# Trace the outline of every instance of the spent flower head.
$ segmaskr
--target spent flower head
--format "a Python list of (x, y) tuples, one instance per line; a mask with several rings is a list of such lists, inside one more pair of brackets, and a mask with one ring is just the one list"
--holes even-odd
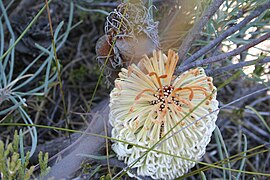
[[(217, 112), (206, 115), (218, 108), (218, 102), (216, 99), (216, 89), (212, 82), (212, 78), (206, 76), (203, 68), (198, 68), (189, 70), (178, 76), (173, 75), (178, 61), (178, 55), (170, 49), (167, 56), (160, 51), (154, 51), (151, 58), (145, 56), (138, 65), (133, 64), (126, 69), (122, 68), (119, 74), (119, 78), (115, 80), (115, 86), (110, 95), (110, 122), (113, 127), (112, 132), (112, 137), (124, 141), (150, 148), (164, 136), (168, 132), (168, 136), (173, 136), (154, 148), (154, 149), (175, 155), (198, 161), (205, 153), (205, 149), (211, 138), (212, 133), (215, 128), (215, 122), (217, 118)], [(195, 162), (167, 155), (152, 151), (150, 151), (145, 157), (140, 159), (132, 168), (136, 167), (138, 175), (146, 176), (150, 176), (155, 179), (172, 179), (176, 177), (181, 176), (194, 166)], [(121, 142), (114, 141), (112, 147), (120, 160), (124, 160), (125, 164), (130, 164), (144, 154), (148, 150)], [(203, 100), (204, 102), (196, 108)]]

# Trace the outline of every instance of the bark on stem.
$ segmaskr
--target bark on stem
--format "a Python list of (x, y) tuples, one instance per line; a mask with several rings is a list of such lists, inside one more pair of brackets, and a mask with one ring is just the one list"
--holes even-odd
[[(53, 177), (56, 179), (67, 178), (73, 174), (79, 169), (81, 164), (86, 157), (78, 156), (78, 154), (87, 154), (96, 155), (100, 149), (105, 143), (105, 139), (100, 137), (92, 136), (86, 133), (92, 133), (102, 135), (104, 135), (104, 122), (107, 127), (108, 123), (108, 119), (109, 109), (108, 103), (109, 103), (108, 99), (102, 102), (98, 105), (99, 107), (96, 114), (93, 118), (91, 122), (83, 135), (76, 141), (66, 149), (63, 150), (54, 157), (54, 159), (58, 158), (61, 159), (60, 161), (55, 163), (51, 168), (51, 170), (45, 178), (46, 179)], [(111, 132), (110, 128), (107, 132)]]

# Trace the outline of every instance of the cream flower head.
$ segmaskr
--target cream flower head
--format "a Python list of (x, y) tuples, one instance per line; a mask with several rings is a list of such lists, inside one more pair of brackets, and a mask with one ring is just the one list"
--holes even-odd
[[(205, 116), (218, 108), (218, 102), (216, 99), (216, 89), (212, 82), (212, 78), (206, 76), (203, 68), (198, 68), (187, 71), (177, 77), (173, 75), (178, 61), (178, 55), (173, 51), (169, 49), (168, 57), (160, 51), (154, 51), (151, 58), (144, 56), (139, 66), (133, 64), (127, 69), (123, 68), (119, 74), (119, 78), (115, 80), (115, 86), (110, 95), (110, 112), (109, 119), (112, 126), (112, 137), (124, 141), (150, 148), (177, 124), (179, 124), (169, 133), (167, 137), (178, 131), (181, 131), (175, 134), (154, 149), (175, 155), (198, 161), (205, 153), (206, 147), (210, 140), (212, 133), (215, 128), (215, 122), (217, 118), (217, 112)], [(140, 159), (132, 168), (137, 168), (137, 174), (143, 176), (150, 176), (154, 179), (173, 179), (184, 174), (196, 164), (194, 162), (152, 151), (150, 151), (145, 157)], [(120, 160), (124, 160), (125, 164), (130, 164), (145, 153), (146, 149), (141, 148), (117, 141), (114, 141), (112, 147)], [(195, 107), (205, 99), (208, 99), (193, 111), (190, 115), (183, 119)], [(200, 117), (204, 117), (198, 121), (197, 121)]]

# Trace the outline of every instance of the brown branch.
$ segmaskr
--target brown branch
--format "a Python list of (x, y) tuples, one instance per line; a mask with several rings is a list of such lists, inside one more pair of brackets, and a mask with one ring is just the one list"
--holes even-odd
[[(95, 109), (100, 112), (95, 114), (97, 115), (93, 117), (91, 122), (83, 135), (79, 139), (56, 155), (52, 158), (50, 164), (58, 159), (62, 159), (60, 161), (55, 163), (51, 168), (51, 170), (45, 178), (46, 179), (53, 177), (56, 179), (66, 178), (72, 175), (75, 171), (79, 169), (81, 164), (86, 157), (78, 156), (78, 154), (86, 154), (97, 155), (99, 151), (105, 143), (105, 139), (100, 137), (88, 135), (92, 133), (100, 135), (104, 135), (104, 122), (107, 127), (108, 125), (108, 113), (109, 115), (108, 99), (106, 99), (97, 106), (99, 107)], [(111, 132), (110, 128), (107, 132)]]
[[(40, 151), (44, 152), (48, 152), (50, 156), (51, 155), (54, 155), (58, 153), (62, 150), (66, 148), (76, 141), (81, 135), (81, 133), (74, 133), (69, 136), (61, 137), (54, 139), (43, 144), (38, 145), (36, 150), (32, 157), (31, 156), (30, 162), (34, 164), (38, 163), (38, 155)], [(31, 147), (27, 147), (23, 150), (26, 152), (31, 150)]]
[(230, 51), (226, 53), (221, 54), (217, 56), (213, 56), (209, 58), (200, 60), (198, 60), (189, 64), (182, 66), (181, 66), (177, 69), (177, 73), (180, 73), (195, 67), (197, 67), (205, 65), (222, 60), (223, 60), (232, 56), (233, 56), (237, 55), (250, 48), (253, 47), (263, 41), (269, 38), (270, 37), (270, 33), (268, 33), (264, 35), (257, 39), (256, 39), (253, 41), (234, 50)]
[(208, 73), (207, 71), (207, 75), (211, 76), (215, 76), (219, 74), (223, 74), (222, 73), (238, 69), (243, 67), (252, 65), (257, 64), (257, 65), (260, 64), (264, 64), (268, 62), (270, 62), (270, 57), (266, 57), (266, 58), (249, 61), (246, 61), (235, 64), (229, 65), (225, 67), (216, 69), (214, 70), (210, 70)]
[[(242, 28), (252, 20), (260, 15), (261, 13), (270, 8), (270, 0), (268, 1), (257, 8), (253, 11), (249, 13), (251, 14), (245, 18), (239, 23), (234, 26), (231, 27), (225, 31), (225, 32), (205, 46), (201, 49), (195, 53), (190, 57), (184, 61), (183, 66), (184, 66), (194, 61), (200, 57), (205, 54), (214, 47), (220, 43), (226, 38)], [(181, 68), (180, 66), (179, 68)]]
[(199, 35), (200, 37), (200, 32), (201, 32), (203, 28), (206, 24), (219, 8), (224, 1), (225, 0), (214, 0), (210, 5), (209, 7), (196, 22), (192, 29), (185, 38), (182, 43), (178, 51), (179, 58), (183, 60), (186, 59), (186, 55), (191, 47), (192, 44), (195, 39), (198, 39)]

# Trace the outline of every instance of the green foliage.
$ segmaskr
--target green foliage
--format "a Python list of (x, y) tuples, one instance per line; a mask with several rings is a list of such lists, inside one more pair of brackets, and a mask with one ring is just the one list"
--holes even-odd
[[(29, 166), (30, 152), (27, 152), (25, 157), (23, 158), (22, 159), (22, 154), (19, 154), (19, 136), (17, 131), (15, 131), (14, 136), (13, 142), (9, 143), (6, 147), (3, 141), (0, 141), (0, 165), (1, 179), (9, 180), (18, 179), (22, 180), (26, 180), (30, 179), (33, 175), (34, 170), (34, 166), (27, 167)], [(47, 174), (47, 173), (49, 169), (47, 166), (48, 160), (48, 153), (45, 153), (44, 157), (42, 152), (39, 153), (39, 157), (40, 171), (41, 169), (40, 176), (42, 177)], [(21, 160), (24, 159), (24, 161)]]
[(85, 66), (81, 66), (77, 69), (74, 69), (71, 73), (69, 78), (74, 82), (79, 81), (84, 81), (86, 76), (88, 72), (87, 68)]
[(45, 175), (49, 172), (50, 168), (48, 166), (48, 162), (49, 156), (47, 151), (43, 156), (43, 152), (39, 152), (38, 158), (39, 162), (40, 170), (40, 176), (41, 178), (45, 176), (47, 176)]
[[(214, 39), (224, 32), (227, 29), (237, 24), (243, 20), (243, 18), (248, 17), (249, 13), (267, 1), (265, 0), (227, 0), (221, 7), (219, 11), (213, 16), (207, 24), (203, 33), (205, 38), (196, 41), (192, 46), (202, 46), (207, 45), (210, 41)], [(263, 12), (258, 18), (256, 18), (238, 31), (227, 38), (222, 42), (222, 47), (226, 47), (230, 49), (234, 49), (233, 44), (238, 46), (247, 44), (258, 37), (262, 34), (269, 31), (265, 27), (268, 25), (269, 21), (270, 12), (268, 11)], [(263, 49), (264, 52), (269, 50)], [(243, 57), (242, 61), (246, 60)], [(247, 52), (248, 55), (252, 55)], [(203, 58), (205, 57), (200, 57)]]
[(254, 75), (261, 76), (262, 75), (264, 71), (264, 67), (262, 65), (258, 64), (259, 65), (255, 65), (255, 70), (253, 71)]
[[(36, 64), (45, 53), (44, 52), (30, 63), (25, 69), (20, 72), (16, 72), (17, 67), (15, 61), (15, 46), (27, 31), (29, 30), (30, 26), (36, 19), (44, 9), (44, 8), (40, 11), (25, 30), (20, 37), (16, 38), (10, 21), (5, 7), (2, 1), (0, 1), (0, 8), (3, 15), (0, 19), (0, 45), (1, 43), (0, 52), (0, 115), (5, 115), (14, 112), (18, 112), (25, 123), (26, 124), (33, 124), (32, 120), (25, 108), (27, 107), (26, 98), (30, 96), (41, 96), (45, 94), (49, 89), (48, 84), (54, 81), (57, 77), (55, 73), (50, 73), (51, 63), (53, 59), (53, 55), (49, 55), (48, 57), (38, 69), (35, 69), (35, 74), (30, 72)], [(32, 142), (31, 152), (30, 155), (34, 154), (37, 144), (37, 132), (35, 127), (27, 127), (31, 136)], [(32, 82), (36, 81), (44, 73), (46, 68), (46, 78), (45, 82), (41, 85), (37, 87), (36, 86), (31, 88)], [(4, 52), (4, 48), (5, 40), (8, 36), (6, 34), (10, 35), (8, 50)], [(4, 25), (6, 25), (8, 32), (4, 32)]]
[[(0, 9), (2, 13), (0, 19), (0, 116), (14, 113), (18, 113), (25, 124), (34, 124), (28, 112), (27, 105), (27, 98), (31, 96), (43, 96), (48, 93), (52, 85), (57, 79), (57, 69), (60, 65), (55, 59), (54, 50), (52, 46), (47, 47), (43, 47), (39, 44), (35, 44), (40, 51), (40, 54), (34, 59), (29, 61), (29, 63), (22, 71), (18, 71), (18, 65), (16, 62), (16, 58), (15, 47), (24, 36), (33, 24), (45, 9), (45, 6), (41, 9), (25, 29), (19, 37), (16, 37), (8, 15), (7, 10), (2, 1), (0, 0)], [(63, 45), (67, 38), (71, 29), (73, 10), (73, 8), (70, 8), (70, 17), (66, 31), (64, 33), (60, 34), (64, 22), (60, 22), (55, 30), (54, 37), (54, 42), (56, 43), (56, 47), (55, 51), (58, 51)], [(34, 153), (37, 145), (38, 137), (36, 128), (34, 127), (27, 126), (32, 142), (30, 156)], [(7, 48), (6, 52), (4, 48), (6, 40), (10, 42), (6, 48)], [(10, 40), (6, 39), (10, 36)]]
[(106, 174), (108, 175), (104, 175), (100, 177), (100, 180), (110, 180), (111, 178), (110, 174)]
[(234, 109), (232, 112), (233, 116), (234, 114), (233, 119), (237, 120), (243, 118), (244, 114), (244, 109), (242, 108), (238, 108), (240, 109)]

